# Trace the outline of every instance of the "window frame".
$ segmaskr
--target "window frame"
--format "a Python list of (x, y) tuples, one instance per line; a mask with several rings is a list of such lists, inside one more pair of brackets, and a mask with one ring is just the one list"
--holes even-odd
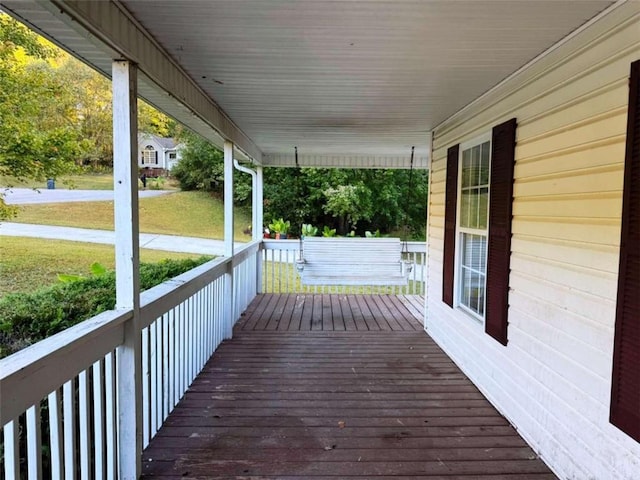
[[(156, 154), (157, 150), (151, 145), (146, 145), (142, 151), (142, 165), (155, 165), (156, 163)], [(149, 160), (151, 161), (147, 161), (147, 154), (149, 154), (149, 156), (153, 156), (154, 157)]]
[[(491, 130), (459, 144), (458, 161), (457, 196), (456, 215), (454, 263), (454, 307), (463, 312), (481, 324), (485, 324), (487, 308), (487, 281), (489, 234), (489, 220), (491, 188), (491, 168), (493, 140)], [(463, 188), (462, 176), (463, 172), (463, 158), (464, 152), (485, 143), (489, 143), (489, 159), (487, 185), (488, 192), (487, 201), (487, 224), (485, 230), (466, 227), (461, 227), (462, 194)], [(484, 257), (485, 258), (483, 307), (482, 316), (461, 302), (462, 291), (463, 245), (462, 239), (463, 234), (480, 235), (486, 239)]]

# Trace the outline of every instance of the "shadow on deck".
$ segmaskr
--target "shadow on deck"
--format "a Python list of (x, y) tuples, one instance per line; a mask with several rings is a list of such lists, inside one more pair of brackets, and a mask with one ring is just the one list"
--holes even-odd
[(541, 479), (556, 478), (526, 443), (443, 352), (422, 330), (421, 323), (414, 315), (420, 312), (419, 299), (387, 296), (303, 295), (258, 295), (234, 330), (234, 340), (224, 341), (143, 454), (143, 478), (278, 479), (426, 478)]

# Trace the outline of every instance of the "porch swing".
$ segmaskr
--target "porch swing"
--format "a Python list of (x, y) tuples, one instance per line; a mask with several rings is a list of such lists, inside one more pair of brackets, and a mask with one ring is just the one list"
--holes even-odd
[[(407, 196), (407, 207), (405, 213), (404, 240), (397, 238), (347, 238), (325, 237), (305, 237), (300, 240), (299, 258), (296, 262), (296, 269), (303, 285), (387, 286), (406, 286), (413, 267), (413, 261), (403, 259), (403, 255), (408, 253), (407, 239), (408, 233), (407, 221), (408, 217), (409, 199)], [(409, 180), (409, 192), (412, 188), (414, 156), (414, 147), (412, 147)], [(296, 167), (298, 167), (297, 146), (295, 152)]]

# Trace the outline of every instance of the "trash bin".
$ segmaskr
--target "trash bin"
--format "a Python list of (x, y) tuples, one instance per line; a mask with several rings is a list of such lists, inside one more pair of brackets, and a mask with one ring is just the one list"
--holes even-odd
[(50, 177), (47, 181), (47, 189), (55, 189), (55, 180), (51, 178)]

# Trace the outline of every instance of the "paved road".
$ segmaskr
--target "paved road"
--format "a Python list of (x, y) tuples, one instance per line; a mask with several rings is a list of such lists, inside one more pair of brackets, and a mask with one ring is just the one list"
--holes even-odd
[[(79, 190), (57, 189), (50, 190), (46, 189), (35, 190), (26, 188), (16, 188), (6, 189), (0, 186), (0, 193), (4, 194), (4, 199), (7, 204), (29, 204), (52, 203), (77, 202), (98, 201), (112, 201), (115, 193), (111, 190)], [(139, 198), (150, 198), (170, 193), (173, 191), (167, 190), (144, 190), (139, 192)]]
[[(30, 237), (107, 244), (115, 244), (115, 231), (41, 225), (3, 222), (0, 225), (0, 236)], [(224, 254), (224, 242), (220, 240), (156, 234), (140, 233), (140, 247), (150, 249), (176, 252), (215, 255), (219, 256)], [(236, 241), (236, 247), (243, 244)]]

